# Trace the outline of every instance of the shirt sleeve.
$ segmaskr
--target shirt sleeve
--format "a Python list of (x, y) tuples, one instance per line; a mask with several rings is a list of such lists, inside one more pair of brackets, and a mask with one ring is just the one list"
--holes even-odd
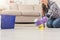
[(55, 16), (57, 13), (58, 8), (59, 9), (56, 3), (55, 3), (51, 5), (50, 9), (49, 9), (47, 14), (50, 15), (50, 18)]

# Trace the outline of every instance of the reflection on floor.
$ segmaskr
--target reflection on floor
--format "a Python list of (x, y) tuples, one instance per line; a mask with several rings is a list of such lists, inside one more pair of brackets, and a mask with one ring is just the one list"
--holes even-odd
[(39, 32), (41, 31), (36, 28), (32, 27), (21, 27), (17, 29), (12, 30), (14, 29), (8, 30), (10, 29), (6, 30), (0, 30), (1, 34), (1, 40), (43, 40), (43, 32)]
[(38, 30), (38, 28), (36, 27), (20, 27), (13, 29), (1, 30), (0, 31), (0, 35), (1, 33), (0, 38), (2, 40), (60, 40), (60, 29), (51, 29), (45, 28), (45, 30), (43, 31)]

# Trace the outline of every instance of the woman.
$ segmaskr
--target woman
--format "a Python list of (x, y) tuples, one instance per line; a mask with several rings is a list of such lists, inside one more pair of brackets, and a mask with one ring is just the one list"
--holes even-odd
[(50, 28), (60, 28), (60, 9), (55, 2), (53, 2), (49, 0), (48, 1), (48, 10), (45, 15), (49, 18), (48, 22), (47, 23), (47, 27)]

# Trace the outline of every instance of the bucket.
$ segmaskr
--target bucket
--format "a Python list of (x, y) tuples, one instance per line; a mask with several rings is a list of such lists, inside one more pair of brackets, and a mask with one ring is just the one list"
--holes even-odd
[(15, 23), (15, 16), (13, 15), (1, 15), (1, 29), (14, 29)]

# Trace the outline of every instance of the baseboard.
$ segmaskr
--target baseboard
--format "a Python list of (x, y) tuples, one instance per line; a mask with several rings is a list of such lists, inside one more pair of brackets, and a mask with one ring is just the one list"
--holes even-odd
[(34, 24), (36, 22), (15, 22), (15, 24)]

